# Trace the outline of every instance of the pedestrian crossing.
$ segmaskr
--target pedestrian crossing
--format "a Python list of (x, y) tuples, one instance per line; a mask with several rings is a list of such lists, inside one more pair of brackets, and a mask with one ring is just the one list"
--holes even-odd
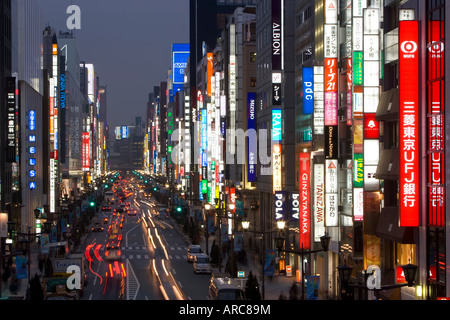
[[(121, 249), (122, 253), (121, 260), (127, 260), (125, 259), (134, 260), (150, 260), (151, 258), (150, 251), (150, 247), (146, 246), (122, 246)], [(177, 246), (169, 246), (169, 260), (183, 260), (187, 261), (187, 247)], [(99, 251), (105, 251), (105, 247), (103, 245)]]

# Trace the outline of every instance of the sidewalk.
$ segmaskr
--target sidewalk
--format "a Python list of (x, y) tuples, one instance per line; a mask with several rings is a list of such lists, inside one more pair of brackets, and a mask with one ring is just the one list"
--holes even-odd
[[(15, 300), (25, 300), (26, 298), (27, 290), (29, 281), (28, 276), (24, 279), (18, 279), (18, 290), (15, 292), (11, 292), (9, 288), (11, 283), (12, 275), (6, 282), (2, 280), (1, 287), (1, 296), (3, 299), (7, 298)], [(40, 249), (36, 244), (33, 244), (31, 248), (30, 257), (26, 256), (28, 261), (28, 257), (31, 261), (30, 266), (30, 278), (33, 279), (36, 273), (40, 278), (42, 282), (42, 273), (39, 269), (38, 264), (38, 257)], [(14, 269), (16, 264), (13, 264)], [(4, 270), (1, 271), (4, 272)]]
[[(276, 271), (273, 277), (266, 276), (264, 282), (262, 277), (263, 271), (262, 266), (259, 262), (259, 255), (256, 253), (247, 251), (247, 262), (245, 265), (238, 262), (238, 271), (243, 271), (246, 278), (250, 272), (257, 277), (261, 293), (265, 300), (279, 300), (280, 294), (284, 295), (285, 299), (289, 299), (289, 294), (293, 283), (297, 283), (298, 292), (297, 299), (301, 299), (301, 285), (296, 282), (295, 276), (288, 277), (285, 275), (279, 275)], [(209, 254), (215, 237), (210, 236), (208, 240), (208, 246)], [(202, 250), (206, 252), (206, 243), (203, 237), (200, 245)], [(225, 255), (221, 270), (223, 273), (227, 259)], [(213, 267), (212, 272), (219, 272), (219, 267)], [(186, 236), (186, 241), (189, 241)]]

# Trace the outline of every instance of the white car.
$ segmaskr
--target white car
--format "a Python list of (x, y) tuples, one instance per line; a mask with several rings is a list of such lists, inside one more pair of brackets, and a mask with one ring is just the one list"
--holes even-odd
[(187, 254), (187, 261), (189, 262), (193, 262), (196, 255), (202, 253), (202, 251), (200, 245), (191, 245), (188, 247)]
[(209, 257), (204, 253), (199, 253), (201, 254), (197, 254), (194, 258), (193, 266), (195, 274), (196, 273), (211, 273), (211, 267)]

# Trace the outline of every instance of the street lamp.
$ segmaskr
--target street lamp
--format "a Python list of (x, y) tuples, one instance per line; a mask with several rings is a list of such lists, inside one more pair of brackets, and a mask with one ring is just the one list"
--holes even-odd
[(413, 287), (416, 285), (415, 282), (417, 270), (417, 266), (410, 263), (401, 266), (405, 277), (406, 283), (387, 285), (380, 285), (377, 289), (376, 287), (370, 288), (367, 284), (361, 285), (353, 284), (349, 283), (353, 268), (353, 267), (347, 265), (344, 259), (344, 264), (337, 266), (341, 285), (346, 291), (348, 287), (367, 289), (365, 290), (371, 290), (375, 291), (375, 296), (379, 297), (378, 296), (380, 290), (387, 290), (394, 289), (407, 286), (408, 287)]
[[(313, 253), (323, 252), (327, 252), (330, 244), (331, 237), (326, 234), (320, 237), (320, 241), (321, 243), (322, 249), (312, 250), (307, 250), (303, 249), (303, 242), (302, 245), (301, 250), (297, 251), (298, 250), (287, 250), (283, 249), (285, 242), (285, 237), (281, 235), (275, 238), (275, 242), (279, 253), (283, 252), (296, 254), (301, 256), (302, 280), (301, 278), (302, 284), (302, 300), (304, 300), (305, 271), (304, 262), (304, 255), (309, 255)], [(279, 226), (282, 226), (284, 223), (280, 222)]]
[[(264, 272), (265, 262), (265, 240), (264, 236), (268, 233), (279, 232), (284, 228), (284, 224), (279, 224), (277, 223), (278, 230), (272, 231), (268, 231), (262, 230), (264, 231), (252, 230), (248, 230), (250, 226), (250, 221), (245, 217), (242, 221), (241, 223), (244, 230), (244, 232), (249, 232), (257, 234), (262, 234), (263, 238), (262, 259), (262, 300), (265, 300), (265, 276)], [(277, 242), (278, 237), (275, 237), (276, 244)]]

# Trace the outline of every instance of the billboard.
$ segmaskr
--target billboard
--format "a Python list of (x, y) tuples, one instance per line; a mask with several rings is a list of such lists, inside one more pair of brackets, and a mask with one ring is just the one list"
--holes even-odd
[(300, 179), (299, 183), (300, 189), (300, 197), (301, 201), (300, 210), (300, 222), (299, 226), (300, 230), (300, 247), (304, 249), (311, 249), (311, 214), (310, 210), (311, 206), (311, 185), (310, 181), (311, 171), (311, 160), (310, 153), (300, 153), (299, 160), (299, 165)]
[(283, 18), (283, 2), (285, 1), (279, 0), (272, 0), (272, 70), (283, 70), (283, 24), (282, 26)]
[(400, 137), (399, 141), (400, 157), (400, 179), (399, 183), (400, 197), (399, 201), (400, 207), (400, 227), (415, 227), (419, 226), (419, 192), (420, 188), (419, 165), (419, 96), (418, 79), (419, 71), (419, 30), (418, 21), (399, 21), (399, 81), (400, 107), (399, 111), (400, 127)]
[(428, 97), (427, 119), (428, 139), (427, 155), (428, 161), (428, 224), (432, 226), (444, 226), (445, 220), (445, 124), (444, 114), (445, 110), (445, 86), (444, 82), (445, 70), (445, 60), (444, 43), (440, 41), (444, 36), (445, 25), (444, 21), (428, 21), (427, 55), (428, 71), (427, 77), (428, 83), (427, 93)]
[(256, 176), (257, 154), (257, 146), (256, 135), (250, 134), (251, 130), (256, 130), (256, 93), (249, 91), (247, 101), (248, 99), (248, 117), (247, 128), (249, 132), (248, 151), (248, 182), (256, 182)]
[(324, 168), (324, 164), (314, 164), (314, 180), (313, 184), (314, 192), (313, 196), (314, 222), (314, 242), (320, 242), (320, 236), (325, 235), (324, 212), (325, 209), (324, 204), (324, 193), (325, 189)]
[(190, 53), (190, 44), (172, 44), (172, 59), (173, 85), (177, 84), (184, 85), (184, 75)]
[(83, 171), (89, 171), (90, 166), (89, 149), (89, 140), (90, 140), (89, 136), (89, 132), (83, 132), (82, 135), (82, 167)]
[(314, 108), (314, 92), (313, 88), (314, 78), (313, 68), (309, 67), (304, 67), (303, 70), (303, 75), (302, 79), (303, 87), (303, 114), (307, 115), (308, 114), (313, 114)]

